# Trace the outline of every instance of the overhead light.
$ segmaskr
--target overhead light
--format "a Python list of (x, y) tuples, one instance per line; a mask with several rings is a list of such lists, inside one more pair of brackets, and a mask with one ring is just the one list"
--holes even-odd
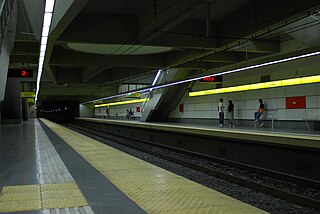
[(281, 63), (295, 60), (309, 57), (318, 55), (320, 54), (320, 50), (316, 52), (310, 53), (288, 58), (273, 61), (259, 64), (245, 67), (231, 70), (214, 74), (199, 77), (183, 80), (174, 82), (152, 87), (146, 89), (140, 90), (137, 91), (140, 92), (141, 92), (152, 89), (158, 89), (171, 86), (185, 83), (194, 81), (199, 80), (203, 78), (214, 77), (214, 76), (223, 75), (234, 73), (242, 71), (249, 70), (256, 68), (264, 67), (267, 66)]
[(109, 103), (102, 104), (98, 104), (94, 106), (95, 108), (102, 107), (111, 106), (120, 105), (129, 104), (138, 103), (145, 102), (149, 100), (149, 98), (144, 98), (146, 99), (139, 99), (126, 101), (122, 101)]
[(44, 44), (45, 45), (41, 45), (40, 48), (40, 52), (46, 52), (46, 45)]
[(159, 69), (153, 81), (152, 85), (153, 87), (156, 83), (159, 77), (162, 70), (160, 69)]
[(38, 68), (43, 67), (43, 61), (41, 62), (39, 62)]
[(51, 23), (52, 15), (52, 13), (45, 13), (44, 16), (43, 27), (50, 27)]
[(39, 95), (41, 76), (42, 76), (43, 64), (45, 56), (46, 48), (49, 34), (50, 28), (51, 23), (53, 14), (52, 14), (54, 6), (55, 0), (46, 0), (45, 3), (45, 10), (43, 22), (42, 32), (41, 43), (40, 52), (38, 69), (37, 82), (37, 87), (36, 92), (35, 101), (37, 104), (38, 93)]
[(42, 29), (42, 37), (48, 37), (49, 33), (49, 31), (50, 27), (48, 26), (44, 26)]
[(320, 75), (315, 75), (317, 76), (312, 76), (297, 78), (287, 79), (268, 82), (251, 84), (245, 85), (236, 86), (223, 88), (207, 90), (191, 92), (189, 94), (190, 97), (197, 96), (209, 95), (225, 93), (235, 92), (253, 90), (271, 88), (279, 87), (296, 85), (314, 83), (320, 82)]
[[(315, 56), (320, 54), (320, 51), (315, 51), (317, 52), (314, 52), (297, 56), (287, 58), (273, 61), (259, 64), (245, 67), (231, 70), (214, 74), (197, 77), (169, 83), (150, 87), (135, 91), (136, 92), (141, 92), (141, 93), (156, 89), (158, 89), (172, 86), (176, 85), (190, 82), (202, 79), (203, 78), (213, 77), (215, 76), (228, 74), (249, 70), (256, 68), (264, 67), (266, 66), (273, 65), (285, 62), (293, 61), (299, 59)], [(119, 95), (115, 95), (108, 97), (102, 98), (82, 103), (83, 104), (85, 104), (97, 101), (109, 99), (116, 97), (119, 97), (125, 95), (123, 94), (117, 94)]]
[(46, 0), (45, 11), (46, 13), (50, 12), (51, 14), (53, 12), (55, 0)]
[[(43, 52), (40, 52), (40, 57), (44, 57), (45, 56), (45, 52), (41, 51)], [(40, 60), (39, 62), (39, 67), (40, 65)]]
[(41, 45), (47, 45), (48, 37), (42, 37), (41, 40)]

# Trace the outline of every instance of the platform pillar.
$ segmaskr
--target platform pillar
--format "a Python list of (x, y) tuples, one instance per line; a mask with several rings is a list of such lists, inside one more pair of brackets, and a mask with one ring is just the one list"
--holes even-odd
[(18, 79), (8, 78), (7, 81), (4, 99), (1, 103), (1, 123), (21, 123), (21, 108), (20, 87), (20, 82)]

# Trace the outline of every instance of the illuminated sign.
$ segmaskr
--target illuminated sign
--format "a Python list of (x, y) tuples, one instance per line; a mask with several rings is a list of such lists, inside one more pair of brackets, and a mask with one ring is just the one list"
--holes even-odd
[(36, 94), (35, 92), (21, 92), (20, 96), (23, 98), (34, 98)]
[(219, 83), (222, 82), (222, 75), (217, 75), (219, 76), (215, 76), (205, 77), (199, 80), (201, 82), (215, 82)]
[(8, 72), (8, 77), (26, 78), (30, 78), (33, 77), (33, 70), (29, 69), (9, 69)]
[(125, 98), (126, 97), (127, 98), (140, 98), (140, 93), (138, 92), (135, 92), (131, 93), (126, 94)]
[(320, 82), (320, 75), (315, 75), (317, 76), (313, 76), (297, 78), (281, 80), (273, 81), (269, 82), (259, 83), (244, 85), (230, 87), (215, 89), (201, 91), (191, 92), (190, 91), (189, 96), (199, 96), (216, 94), (233, 92), (244, 91), (252, 90), (269, 88), (278, 87), (288, 86), (295, 85), (312, 83), (316, 83)]

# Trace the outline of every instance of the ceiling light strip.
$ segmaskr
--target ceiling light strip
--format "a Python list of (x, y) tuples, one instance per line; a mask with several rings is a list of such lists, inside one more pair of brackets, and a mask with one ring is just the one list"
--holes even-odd
[(215, 89), (199, 91), (191, 92), (189, 94), (190, 97), (199, 96), (209, 95), (225, 93), (235, 92), (253, 90), (271, 88), (287, 86), (298, 85), (303, 84), (316, 83), (320, 82), (320, 75), (315, 75), (317, 76), (313, 76), (297, 78), (281, 80), (273, 81), (269, 82), (259, 83), (244, 85), (230, 87)]
[(150, 99), (146, 98), (144, 99), (140, 99), (134, 100), (124, 101), (109, 103), (102, 104), (98, 104), (94, 106), (96, 108), (101, 107), (112, 106), (119, 105), (130, 104), (137, 103), (146, 102)]
[(45, 57), (45, 55), (47, 44), (50, 28), (51, 23), (52, 19), (55, 0), (46, 0), (45, 3), (45, 10), (43, 23), (41, 40), (40, 51), (39, 60), (38, 71), (36, 87), (37, 85), (35, 100), (36, 104), (40, 88), (40, 83), (43, 69), (43, 65)]
[[(199, 80), (203, 78), (211, 77), (221, 75), (229, 74), (253, 69), (281, 63), (309, 57), (320, 55), (320, 51), (316, 51), (318, 52), (314, 52), (297, 56), (287, 58), (273, 61), (259, 64), (245, 67), (231, 70), (214, 74), (188, 79), (174, 82), (156, 86), (154, 86), (139, 90), (133, 92), (141, 92), (141, 93), (156, 89), (158, 89), (171, 86), (185, 83), (194, 81)], [(117, 97), (123, 96), (123, 94), (118, 94), (120, 95), (115, 95), (108, 97), (106, 97), (82, 103), (83, 104), (91, 103), (97, 101), (105, 100)]]

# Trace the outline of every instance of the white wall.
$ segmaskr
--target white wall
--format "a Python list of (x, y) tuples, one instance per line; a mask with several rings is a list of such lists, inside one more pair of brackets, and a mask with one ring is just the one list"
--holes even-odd
[[(227, 111), (228, 101), (230, 99), (232, 100), (235, 106), (235, 119), (253, 119), (253, 113), (258, 109), (259, 105), (258, 99), (263, 99), (266, 106), (266, 110), (265, 118), (272, 118), (271, 112), (273, 113), (273, 117), (278, 120), (294, 120), (309, 119), (320, 120), (320, 86), (319, 82), (314, 84), (310, 84), (276, 88), (229, 93), (217, 95), (211, 95), (195, 97), (188, 97), (187, 94), (181, 102), (184, 104), (184, 113), (179, 112), (178, 106), (170, 115), (170, 118), (200, 118), (218, 118), (218, 113), (217, 108), (220, 98), (224, 99), (225, 110)], [(306, 96), (306, 109), (286, 109), (286, 97), (293, 97), (295, 96)], [(227, 113), (225, 118), (228, 118)]]
[[(143, 103), (136, 103), (134, 104), (120, 105), (114, 106), (110, 106), (109, 109), (109, 116), (113, 118), (117, 115), (119, 119), (125, 119), (125, 117), (127, 114), (127, 109), (132, 109), (132, 110), (134, 113), (134, 117), (141, 117), (141, 112), (137, 112), (136, 109), (139, 106), (141, 111)], [(107, 107), (102, 107), (98, 108), (95, 108), (95, 117), (108, 117), (107, 111)]]
[[(271, 112), (276, 120), (299, 120), (303, 119), (320, 120), (320, 83), (312, 83), (314, 84), (297, 85), (293, 86), (273, 88), (229, 93), (214, 95), (210, 95), (194, 97), (190, 97), (186, 94), (180, 102), (184, 104), (184, 113), (179, 112), (179, 107), (172, 111), (169, 118), (191, 118), (202, 119), (209, 118), (218, 119), (218, 113), (217, 108), (220, 98), (224, 98), (224, 104), (227, 111), (228, 101), (230, 98), (235, 106), (235, 119), (253, 119), (253, 114), (259, 106), (258, 99), (263, 99), (268, 112), (263, 116), (267, 119), (272, 117)], [(224, 76), (223, 87), (235, 86), (240, 85), (256, 83), (260, 82), (261, 75), (270, 75), (271, 81), (285, 79), (316, 75), (320, 75), (320, 68), (319, 63), (320, 57), (309, 58), (267, 67)], [(296, 96), (306, 96), (306, 109), (286, 109), (286, 97), (294, 97)], [(197, 82), (191, 91), (197, 91), (216, 88), (214, 84)], [(225, 117), (228, 118), (228, 113)]]
[(92, 117), (96, 116), (93, 114), (95, 113), (94, 108), (94, 104), (92, 103), (88, 104), (81, 104), (79, 105), (79, 109), (80, 117)]

